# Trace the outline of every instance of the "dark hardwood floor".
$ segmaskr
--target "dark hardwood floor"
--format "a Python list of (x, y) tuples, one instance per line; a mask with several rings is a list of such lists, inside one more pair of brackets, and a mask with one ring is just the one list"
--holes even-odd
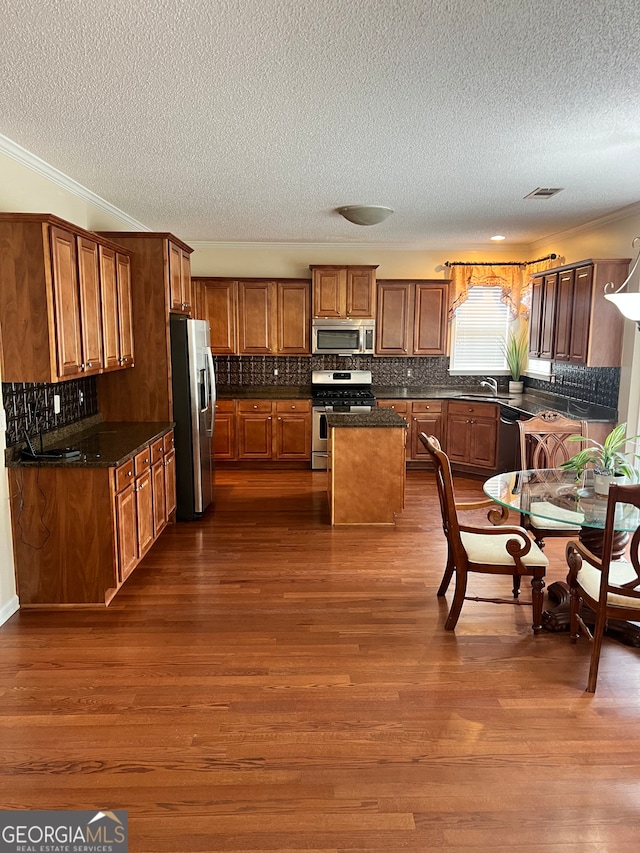
[[(640, 815), (640, 663), (636, 650), (605, 639), (597, 695), (586, 694), (589, 642), (572, 645), (567, 634), (532, 634), (530, 608), (466, 602), (455, 634), (442, 630), (448, 604), (435, 596), (446, 553), (432, 475), (409, 472), (406, 509), (394, 528), (330, 528), (322, 472), (218, 472), (216, 510), (197, 523), (174, 525), (162, 536), (107, 611), (20, 612), (0, 628), (0, 800), (2, 809), (127, 809), (131, 852), (138, 853), (197, 851), (344, 853), (455, 851), (541, 853), (635, 853)], [(564, 540), (549, 540), (546, 549), (552, 562), (546, 583), (565, 578)], [(472, 579), (480, 594), (509, 594), (510, 583), (494, 576)], [(457, 477), (458, 498), (481, 495), (480, 482)]]

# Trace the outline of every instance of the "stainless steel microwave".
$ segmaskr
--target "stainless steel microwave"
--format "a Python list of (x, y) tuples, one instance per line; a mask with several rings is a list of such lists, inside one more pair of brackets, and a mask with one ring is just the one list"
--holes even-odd
[(312, 354), (333, 354), (342, 355), (373, 354), (375, 346), (375, 319), (312, 319)]

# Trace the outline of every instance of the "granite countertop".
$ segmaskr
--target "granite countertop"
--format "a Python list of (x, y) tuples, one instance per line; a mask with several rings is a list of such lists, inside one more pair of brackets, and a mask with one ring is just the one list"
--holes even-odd
[[(499, 404), (502, 408), (517, 413), (532, 416), (549, 409), (559, 412), (571, 418), (585, 420), (589, 422), (617, 422), (617, 409), (568, 398), (558, 394), (528, 391), (522, 394), (512, 395), (501, 393), (497, 396), (478, 392), (472, 387), (451, 387), (377, 386), (372, 388), (375, 398), (382, 400), (409, 400), (432, 399), (455, 400), (472, 400)], [(311, 386), (222, 386), (218, 388), (218, 399), (263, 399), (267, 400), (290, 399), (311, 399), (312, 395)]]
[(130, 459), (147, 445), (173, 428), (174, 424), (170, 422), (102, 422), (74, 432), (67, 430), (63, 437), (52, 434), (46, 436), (45, 452), (50, 447), (71, 447), (80, 451), (80, 456), (72, 459), (55, 458), (51, 459), (21, 460), (19, 448), (8, 450), (6, 454), (6, 467), (46, 466), (51, 467), (116, 467)]
[(332, 428), (407, 428), (407, 423), (405, 419), (396, 413), (393, 409), (386, 407), (372, 408), (370, 412), (352, 413), (326, 413), (327, 427)]

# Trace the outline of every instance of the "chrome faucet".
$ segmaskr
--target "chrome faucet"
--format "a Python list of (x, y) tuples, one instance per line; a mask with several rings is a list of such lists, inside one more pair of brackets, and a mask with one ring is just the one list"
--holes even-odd
[(486, 378), (479, 383), (481, 387), (485, 386), (491, 388), (494, 396), (497, 396), (498, 390), (497, 384), (497, 380), (491, 377), (484, 377)]

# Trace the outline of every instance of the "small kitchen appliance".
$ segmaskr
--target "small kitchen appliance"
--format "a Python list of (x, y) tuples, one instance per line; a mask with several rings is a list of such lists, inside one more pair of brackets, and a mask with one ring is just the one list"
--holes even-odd
[(328, 435), (326, 419), (326, 413), (348, 413), (369, 412), (377, 403), (372, 391), (372, 371), (361, 370), (343, 371), (321, 370), (312, 372), (312, 469), (322, 470), (327, 468), (327, 441)]

